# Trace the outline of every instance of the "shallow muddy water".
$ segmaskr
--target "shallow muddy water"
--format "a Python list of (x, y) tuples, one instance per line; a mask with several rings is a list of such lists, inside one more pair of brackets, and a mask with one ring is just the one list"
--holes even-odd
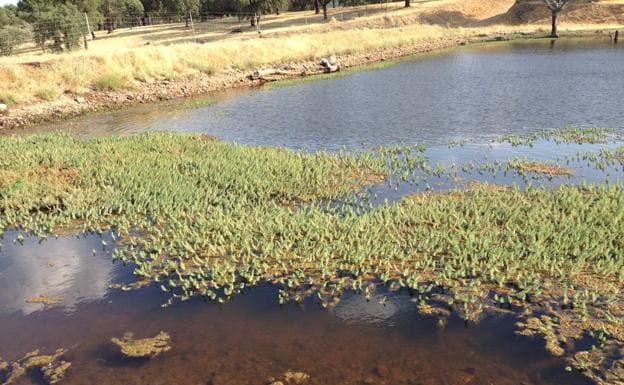
[[(110, 267), (110, 256), (100, 250), (93, 257), (91, 247), (98, 248), (101, 242), (97, 235), (79, 239), (75, 237), (48, 240), (39, 246), (28, 239), (24, 247), (5, 247), (0, 255), (0, 288), (12, 287), (19, 281), (20, 291), (2, 292), (0, 314), (0, 355), (10, 362), (37, 348), (48, 354), (60, 347), (70, 349), (64, 358), (73, 363), (63, 384), (241, 384), (260, 385), (281, 377), (288, 371), (303, 372), (310, 376), (307, 384), (510, 384), (586, 384), (585, 380), (564, 370), (564, 363), (542, 351), (542, 342), (514, 335), (514, 317), (490, 316), (477, 325), (466, 327), (459, 318), (453, 318), (443, 327), (435, 319), (420, 316), (408, 295), (392, 294), (384, 306), (378, 301), (388, 293), (378, 292), (369, 303), (360, 295), (347, 295), (336, 308), (325, 310), (312, 300), (305, 301), (302, 306), (289, 305), (280, 309), (277, 300), (277, 288), (266, 284), (250, 290), (222, 307), (198, 300), (176, 305), (172, 308), (160, 308), (168, 296), (155, 287), (129, 292), (107, 289), (110, 283), (128, 280), (129, 268)], [(171, 335), (171, 351), (150, 360), (123, 358), (110, 340), (132, 330), (138, 337), (154, 336), (162, 329)], [(36, 309), (26, 305), (25, 300), (42, 294), (58, 295), (64, 299), (60, 305)], [(20, 383), (43, 383), (34, 371)], [(55, 250), (67, 249), (66, 258), (60, 255), (50, 262)], [(65, 280), (68, 284), (49, 285), (45, 282), (59, 282)], [(19, 276), (18, 271), (32, 272), (30, 276)], [(80, 257), (76, 265), (68, 255)]]
[[(422, 317), (408, 295), (378, 292), (369, 303), (360, 295), (348, 295), (333, 309), (323, 309), (311, 298), (300, 307), (290, 304), (280, 309), (276, 287), (265, 284), (247, 291), (222, 307), (196, 300), (161, 308), (169, 297), (154, 286), (126, 293), (108, 286), (133, 280), (131, 268), (111, 261), (112, 239), (108, 236), (59, 237), (41, 242), (29, 237), (20, 245), (14, 232), (6, 232), (0, 253), (0, 357), (11, 362), (36, 349), (48, 354), (59, 348), (70, 349), (64, 358), (73, 363), (63, 384), (266, 384), (283, 378), (286, 371), (303, 372), (310, 376), (305, 384), (392, 384), (451, 385), (586, 384), (587, 380), (577, 373), (566, 373), (564, 361), (546, 354), (543, 341), (514, 335), (516, 319), (510, 315), (491, 315), (468, 328), (454, 315), (446, 325), (434, 317)], [(148, 131), (203, 132), (227, 141), (308, 150), (368, 147), (398, 143), (422, 143), (428, 147), (423, 156), (434, 166), (440, 163), (447, 171), (439, 177), (428, 176), (416, 185), (406, 183), (372, 188), (374, 203), (395, 200), (411, 192), (462, 186), (475, 180), (524, 186), (528, 181), (506, 172), (479, 172), (478, 165), (518, 158), (560, 163), (571, 171), (571, 177), (529, 178), (528, 182), (551, 186), (572, 183), (622, 182), (624, 173), (620, 164), (601, 170), (573, 158), (578, 154), (622, 145), (616, 138), (624, 133), (621, 110), (624, 94), (623, 49), (603, 42), (561, 41), (552, 46), (546, 41), (476, 46), (411, 59), (382, 70), (359, 71), (331, 80), (311, 82), (280, 88), (238, 91), (211, 96), (217, 104), (188, 108), (189, 101), (176, 101), (117, 112), (94, 115), (22, 131), (63, 130), (82, 135), (130, 134)], [(507, 134), (520, 135), (570, 125), (581, 127), (606, 127), (615, 129), (608, 143), (590, 145), (560, 144), (539, 139), (531, 146), (516, 147), (495, 140)], [(109, 339), (131, 331), (138, 337), (152, 337), (162, 330), (170, 334), (172, 350), (151, 360), (123, 358)], [(29, 302), (41, 295), (62, 300), (57, 306)], [(35, 371), (20, 383), (43, 383)], [(460, 166), (472, 162), (477, 168), (465, 173)], [(454, 138), (467, 141), (462, 146), (448, 146)], [(378, 303), (387, 295), (386, 305)]]

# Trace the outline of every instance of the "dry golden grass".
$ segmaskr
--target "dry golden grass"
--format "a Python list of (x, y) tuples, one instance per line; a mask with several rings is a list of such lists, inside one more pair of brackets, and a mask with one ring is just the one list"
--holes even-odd
[[(190, 31), (179, 26), (154, 26), (131, 30), (120, 30), (109, 36), (100, 34), (98, 39), (90, 43), (90, 49), (60, 54), (34, 52), (0, 59), (0, 103), (15, 105), (54, 101), (66, 94), (71, 95), (93, 91), (131, 90), (139, 83), (165, 79), (170, 80), (192, 77), (201, 74), (213, 75), (235, 70), (247, 70), (282, 63), (312, 60), (331, 54), (355, 54), (377, 49), (430, 44), (442, 40), (506, 33), (546, 31), (547, 26), (542, 24), (515, 26), (501, 24), (487, 25), (479, 24), (499, 13), (503, 13), (513, 4), (514, 0), (493, 0), (486, 8), (481, 0), (439, 0), (426, 2), (415, 2), (411, 9), (402, 9), (402, 3), (390, 3), (386, 12), (385, 5), (333, 10), (329, 13), (344, 12), (343, 17), (350, 21), (323, 23), (311, 12), (298, 12), (266, 17), (262, 23), (264, 32), (260, 36), (243, 21), (244, 33), (229, 34), (234, 26), (224, 21), (222, 27), (207, 26), (211, 23), (198, 23), (195, 35), (189, 36)], [(423, 24), (432, 15), (439, 19), (446, 13), (450, 19), (462, 13), (469, 20), (468, 27)], [(564, 18), (561, 30), (596, 30), (596, 24), (565, 24)], [(621, 28), (621, 25), (600, 25), (601, 28)]]

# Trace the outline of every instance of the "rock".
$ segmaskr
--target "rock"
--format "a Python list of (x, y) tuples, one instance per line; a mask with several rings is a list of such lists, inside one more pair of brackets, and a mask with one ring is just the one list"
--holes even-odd
[(275, 76), (286, 76), (291, 74), (287, 71), (283, 70), (274, 68), (269, 68), (265, 69), (259, 69), (252, 72), (248, 77), (248, 79), (253, 80), (275, 80), (270, 77)]
[(4, 116), (8, 115), (8, 106), (5, 104), (0, 104), (0, 116)]
[(329, 58), (325, 58), (321, 59), (320, 65), (324, 68), (326, 72), (336, 72), (340, 70), (340, 64), (337, 59), (335, 55), (331, 55)]
[(74, 101), (79, 104), (82, 104), (86, 102), (86, 99), (85, 98), (81, 96), (78, 96), (74, 98)]

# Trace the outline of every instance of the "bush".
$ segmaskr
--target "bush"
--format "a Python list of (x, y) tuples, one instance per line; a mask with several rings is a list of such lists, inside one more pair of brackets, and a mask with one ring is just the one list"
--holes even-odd
[(102, 91), (113, 91), (122, 89), (126, 86), (128, 82), (127, 78), (119, 74), (113, 73), (109, 73), (104, 75), (103, 75), (96, 80), (94, 86), (95, 90)]
[(4, 55), (8, 55), (12, 54), (13, 50), (21, 45), (26, 43), (33, 38), (30, 30), (27, 28), (9, 25), (4, 27), (0, 28), (0, 54)]
[(59, 51), (65, 49), (70, 50), (78, 45), (81, 36), (86, 33), (83, 17), (76, 7), (72, 5), (67, 5), (63, 4), (44, 11), (37, 12), (35, 15), (36, 20), (33, 25), (35, 39), (37, 43), (42, 49), (46, 47), (46, 43), (51, 40), (53, 41), (52, 48)]
[(49, 87), (44, 87), (37, 92), (36, 95), (40, 99), (48, 101), (52, 101), (58, 97), (60, 93), (58, 89), (58, 88), (47, 86)]

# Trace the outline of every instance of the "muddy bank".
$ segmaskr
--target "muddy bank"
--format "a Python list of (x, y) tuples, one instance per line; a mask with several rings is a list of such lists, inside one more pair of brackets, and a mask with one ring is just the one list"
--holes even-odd
[[(217, 75), (203, 75), (177, 80), (164, 80), (146, 83), (135, 82), (133, 89), (118, 92), (100, 91), (93, 91), (80, 95), (65, 94), (55, 101), (12, 107), (0, 115), (0, 132), (23, 127), (38, 123), (56, 121), (89, 113), (116, 110), (138, 104), (149, 103), (185, 97), (197, 96), (217, 91), (236, 88), (257, 86), (270, 81), (315, 75), (326, 72), (318, 60), (289, 63), (275, 66), (278, 72), (269, 77), (253, 76), (254, 71), (230, 70)], [(488, 35), (480, 34), (465, 38), (454, 37), (423, 42), (409, 46), (385, 48), (356, 54), (337, 56), (342, 69), (352, 68), (437, 50), (441, 50), (468, 44), (544, 37), (544, 32)], [(569, 32), (566, 36), (604, 36), (608, 39), (608, 31), (595, 30), (590, 32)]]

